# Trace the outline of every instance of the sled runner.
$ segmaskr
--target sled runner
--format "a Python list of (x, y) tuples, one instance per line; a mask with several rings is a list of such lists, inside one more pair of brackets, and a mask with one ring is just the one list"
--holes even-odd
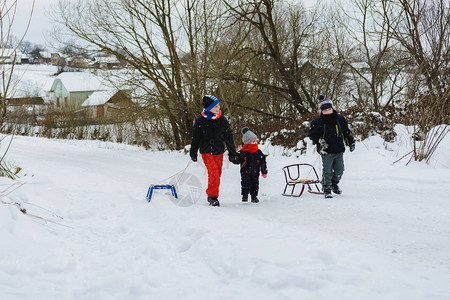
[[(285, 176), (286, 185), (282, 194), (284, 196), (295, 197), (299, 197), (303, 194), (306, 185), (308, 192), (316, 194), (322, 194), (321, 190), (318, 184), (321, 184), (318, 174), (315, 169), (311, 164), (303, 163), (298, 164), (294, 164), (283, 167), (283, 171)], [(298, 188), (297, 185), (301, 185)], [(287, 191), (290, 190), (290, 192)]]
[(150, 202), (152, 197), (153, 191), (155, 189), (170, 189), (172, 193), (172, 197), (173, 195), (176, 200), (178, 198), (175, 187), (176, 186), (168, 184), (164, 185), (163, 184), (157, 185), (152, 184), (149, 188), (148, 191), (146, 198), (148, 202)]

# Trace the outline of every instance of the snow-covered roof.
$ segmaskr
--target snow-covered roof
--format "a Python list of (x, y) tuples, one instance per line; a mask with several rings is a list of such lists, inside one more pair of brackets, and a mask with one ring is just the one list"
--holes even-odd
[(114, 96), (118, 91), (117, 89), (112, 89), (114, 90), (100, 91), (95, 92), (88, 97), (81, 105), (82, 107), (95, 106), (102, 105), (104, 104)]
[(56, 76), (55, 81), (59, 79), (67, 90), (67, 91), (71, 92), (82, 91), (94, 91), (107, 90), (111, 89), (105, 85), (99, 77), (92, 74), (88, 72), (64, 72)]
[(40, 51), (39, 53), (42, 58), (51, 58), (51, 53), (47, 51)]

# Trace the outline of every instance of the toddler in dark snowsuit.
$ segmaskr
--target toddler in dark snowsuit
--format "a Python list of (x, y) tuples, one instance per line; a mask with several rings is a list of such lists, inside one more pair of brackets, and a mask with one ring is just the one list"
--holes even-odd
[(323, 166), (322, 179), (322, 184), (325, 198), (332, 198), (331, 191), (337, 194), (343, 193), (338, 184), (344, 172), (344, 165), (343, 154), (345, 150), (345, 145), (349, 146), (351, 153), (355, 148), (355, 142), (348, 127), (348, 123), (344, 117), (336, 112), (333, 108), (331, 100), (320, 94), (319, 101), (320, 116), (312, 121), (309, 130), (309, 138), (312, 140), (313, 144), (317, 144), (317, 151), (321, 154)]
[(261, 171), (263, 177), (266, 178), (268, 173), (265, 155), (258, 149), (257, 136), (246, 127), (241, 130), (243, 137), (243, 146), (238, 152), (238, 160), (240, 164), (241, 182), (241, 187), (242, 201), (247, 203), (249, 193), (251, 196), (251, 201), (255, 203), (259, 202), (258, 198), (259, 182), (259, 176)]

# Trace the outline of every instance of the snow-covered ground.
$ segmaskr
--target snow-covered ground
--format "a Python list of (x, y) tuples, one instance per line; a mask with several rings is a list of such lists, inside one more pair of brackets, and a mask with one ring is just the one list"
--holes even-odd
[[(94, 141), (53, 140), (16, 136), (6, 157), (7, 161), (22, 168), (20, 179), (15, 182), (1, 177), (0, 232), (0, 299), (291, 299), (450, 299), (450, 137), (443, 141), (430, 165), (414, 162), (405, 167), (405, 160), (392, 163), (408, 151), (407, 140), (400, 135), (396, 143), (385, 145), (377, 136), (359, 143), (354, 153), (345, 152), (346, 169), (341, 185), (344, 193), (329, 200), (307, 192), (300, 198), (283, 197), (284, 179), (281, 167), (293, 163), (304, 162), (313, 163), (320, 172), (320, 160), (311, 148), (299, 158), (282, 156), (281, 149), (270, 146), (260, 146), (268, 155), (269, 177), (260, 181), (260, 204), (241, 203), (239, 168), (224, 161), (219, 208), (207, 206), (205, 196), (206, 176), (202, 161), (188, 165), (189, 157), (181, 152), (153, 152), (132, 146)], [(175, 201), (167, 190), (157, 190), (149, 204), (145, 198), (149, 184), (176, 183), (181, 201)], [(6, 149), (10, 136), (1, 143), (1, 154)], [(24, 215), (18, 208), (27, 209)]]
[(14, 74), (12, 78), (12, 87), (9, 92), (11, 97), (31, 97), (38, 96), (43, 97), (47, 99), (51, 86), (54, 80), (54, 75), (58, 70), (57, 66), (45, 65), (32, 65), (24, 64), (22, 65), (16, 65), (14, 69)]

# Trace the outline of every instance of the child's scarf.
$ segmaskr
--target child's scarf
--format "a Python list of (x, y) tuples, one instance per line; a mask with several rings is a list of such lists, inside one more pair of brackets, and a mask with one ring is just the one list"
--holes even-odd
[(204, 117), (210, 120), (214, 120), (219, 118), (221, 116), (222, 112), (220, 110), (218, 114), (215, 114), (209, 111), (207, 111), (204, 109), (201, 114)]
[(244, 144), (241, 149), (241, 151), (252, 153), (254, 153), (258, 151), (258, 144)]

